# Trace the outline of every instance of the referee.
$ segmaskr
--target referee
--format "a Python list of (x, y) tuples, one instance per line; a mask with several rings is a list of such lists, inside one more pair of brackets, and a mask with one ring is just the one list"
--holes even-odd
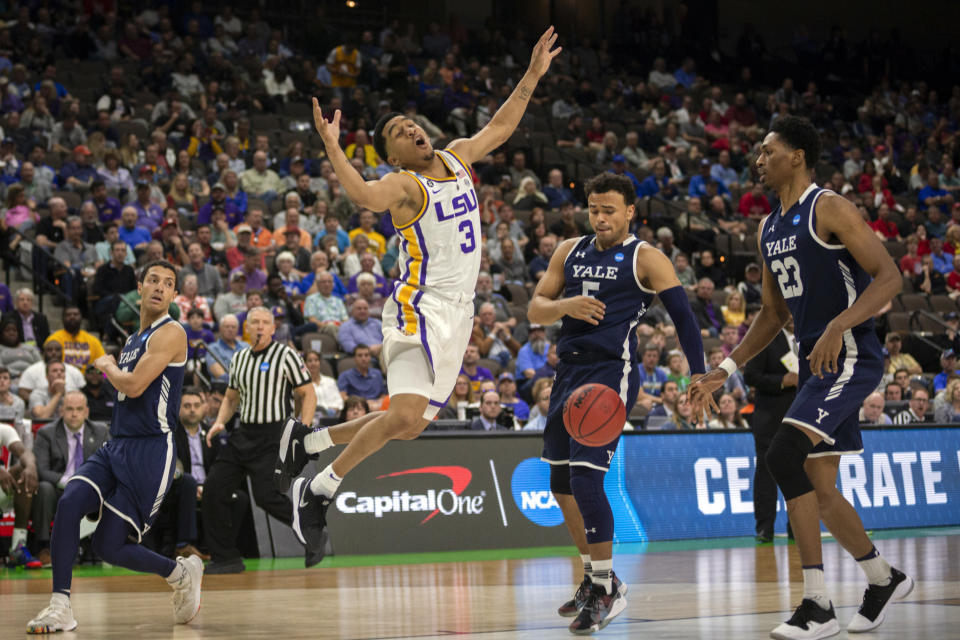
[[(204, 571), (209, 574), (238, 573), (245, 569), (236, 541), (238, 522), (233, 522), (231, 504), (233, 494), (241, 488), (245, 475), (250, 477), (255, 502), (276, 519), (289, 525), (292, 521), (292, 505), (288, 496), (276, 490), (273, 480), (274, 465), (279, 453), (279, 442), (284, 422), (293, 414), (306, 424), (312, 423), (316, 406), (316, 396), (310, 375), (298, 353), (286, 345), (273, 340), (275, 325), (272, 312), (264, 307), (256, 307), (247, 314), (247, 328), (253, 339), (251, 348), (236, 353), (231, 360), (228, 387), (215, 422), (207, 434), (208, 445), (239, 408), (240, 418), (239, 427), (233, 431), (205, 479), (202, 513), (207, 543), (212, 559)], [(320, 561), (307, 557), (307, 567)]]

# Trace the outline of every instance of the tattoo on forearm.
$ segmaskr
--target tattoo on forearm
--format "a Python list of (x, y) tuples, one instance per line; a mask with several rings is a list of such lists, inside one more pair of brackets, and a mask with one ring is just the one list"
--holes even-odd
[(520, 99), (527, 100), (532, 96), (532, 91), (529, 87), (525, 86), (521, 86), (519, 92)]

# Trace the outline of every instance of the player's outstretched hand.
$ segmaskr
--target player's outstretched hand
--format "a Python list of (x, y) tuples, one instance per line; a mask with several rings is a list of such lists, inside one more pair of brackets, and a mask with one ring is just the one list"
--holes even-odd
[(839, 354), (843, 344), (843, 333), (828, 324), (825, 330), (815, 344), (807, 358), (812, 374), (822, 379), (825, 372), (829, 374), (834, 374), (838, 372)]
[(593, 325), (598, 325), (604, 316), (605, 310), (605, 304), (598, 299), (582, 295), (566, 299), (565, 304), (564, 315), (581, 320)]
[(558, 35), (554, 30), (554, 26), (550, 26), (539, 39), (532, 51), (529, 69), (541, 77), (546, 73), (553, 59), (562, 51), (562, 47), (552, 48), (556, 42)]
[(339, 145), (340, 123), (341, 113), (339, 109), (335, 111), (333, 121), (329, 123), (323, 118), (321, 109), (318, 100), (312, 97), (313, 109), (313, 116), (316, 129), (320, 135), (324, 143), (328, 148), (332, 145)]
[(719, 409), (713, 397), (713, 392), (722, 387), (727, 377), (727, 373), (721, 369), (715, 369), (691, 382), (688, 391), (688, 398), (692, 408), (692, 415), (700, 416), (712, 409), (719, 414)]

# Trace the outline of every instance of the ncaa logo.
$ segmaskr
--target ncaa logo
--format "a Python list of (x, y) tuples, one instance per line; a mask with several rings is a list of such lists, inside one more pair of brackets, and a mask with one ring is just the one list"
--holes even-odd
[(793, 226), (797, 226), (799, 224), (801, 220), (801, 215), (797, 214), (793, 217), (792, 222)]
[(528, 458), (519, 463), (512, 474), (511, 483), (511, 490), (517, 508), (534, 524), (545, 527), (551, 527), (563, 523), (563, 515), (550, 490), (550, 465), (537, 458)]
[(616, 253), (618, 254), (615, 254), (614, 259), (616, 262), (622, 262), (624, 259), (624, 254), (620, 253)]

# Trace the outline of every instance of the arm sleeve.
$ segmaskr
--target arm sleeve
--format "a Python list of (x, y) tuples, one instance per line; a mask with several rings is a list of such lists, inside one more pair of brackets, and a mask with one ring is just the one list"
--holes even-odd
[(703, 346), (699, 326), (694, 316), (686, 294), (682, 286), (676, 286), (658, 293), (675, 326), (678, 340), (685, 354), (691, 370), (691, 374), (705, 374)]

